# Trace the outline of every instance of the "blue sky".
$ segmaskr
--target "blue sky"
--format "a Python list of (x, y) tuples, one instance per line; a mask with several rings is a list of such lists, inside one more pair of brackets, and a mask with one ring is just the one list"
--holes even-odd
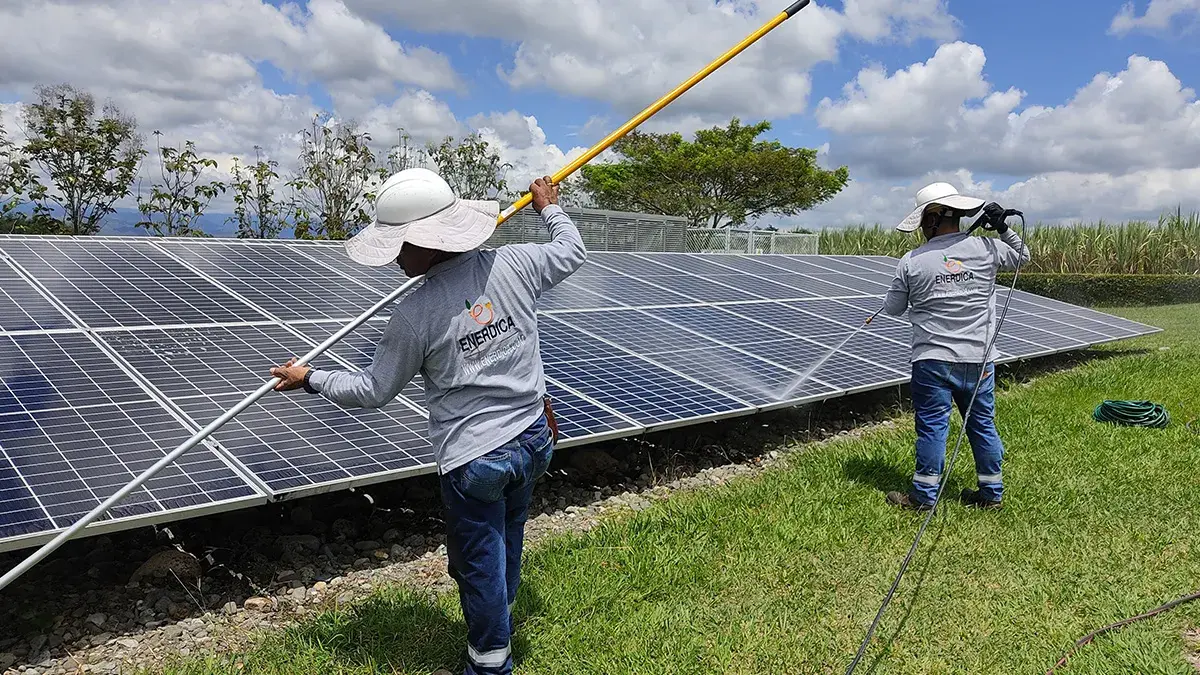
[[(109, 0), (81, 5), (63, 0), (30, 0), (0, 9), (0, 20), (11, 27), (0, 56), (0, 119), (12, 130), (19, 105), (39, 82), (72, 81), (133, 111), (145, 128), (163, 128), (171, 138), (192, 138), (224, 167), (259, 143), (286, 168), (294, 155), (291, 136), (318, 107), (362, 121), (382, 144), (402, 125), (423, 141), (477, 129), (513, 164), (512, 183), (553, 171), (783, 8), (745, 0), (567, 0), (549, 7), (512, 0), (431, 0), (414, 4), (383, 0), (307, 0), (301, 4), (244, 0), (207, 1)], [(828, 0), (814, 3), (647, 123), (649, 130), (680, 129), (686, 133), (739, 116), (745, 121), (772, 120), (772, 135), (790, 145), (828, 148), (822, 162), (849, 165), (853, 183), (842, 195), (811, 212), (773, 224), (819, 226), (900, 218), (915, 189), (932, 180), (949, 180), (965, 191), (1010, 202), (1054, 221), (1106, 218), (1152, 218), (1169, 207), (1199, 208), (1200, 140), (1200, 44), (1200, 0), (1092, 1)]]

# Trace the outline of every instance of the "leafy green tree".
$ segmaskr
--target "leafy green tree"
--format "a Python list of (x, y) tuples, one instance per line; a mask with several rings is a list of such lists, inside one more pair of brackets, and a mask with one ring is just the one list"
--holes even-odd
[(0, 233), (25, 233), (30, 225), (30, 216), (16, 210), (25, 202), (26, 196), (32, 185), (32, 176), (27, 158), (8, 137), (5, 128), (0, 123)]
[(612, 149), (622, 157), (616, 162), (582, 167), (583, 186), (598, 208), (656, 213), (688, 218), (693, 227), (739, 226), (765, 215), (791, 216), (827, 201), (843, 189), (849, 179), (847, 167), (824, 171), (816, 163), (816, 150), (787, 147), (777, 141), (755, 140), (772, 127), (766, 120), (746, 127), (735, 117), (728, 126), (696, 131), (694, 141), (685, 141), (680, 133), (657, 134), (634, 131), (617, 141)]
[(356, 124), (335, 122), (327, 113), (314, 116), (311, 128), (302, 131), (303, 136), (297, 174), (287, 183), (294, 193), (292, 204), (295, 236), (301, 239), (346, 239), (372, 221), (375, 195), (371, 188), (386, 177), (386, 169), (378, 165), (370, 146), (371, 136), (359, 130)]
[(493, 199), (506, 195), (508, 187), (504, 174), (513, 166), (502, 161), (498, 153), (491, 149), (488, 143), (475, 132), (457, 140), (448, 135), (438, 144), (429, 143), (426, 147), (426, 152), (430, 160), (437, 168), (438, 173), (443, 177), (459, 197), (465, 199)]
[[(23, 113), (28, 140), (23, 150), (40, 175), (48, 178), (50, 186), (43, 185), (36, 174), (29, 194), (37, 215), (57, 223), (63, 232), (76, 235), (93, 234), (100, 230), (102, 218), (115, 211), (113, 203), (131, 194), (131, 185), (138, 172), (141, 159), (146, 155), (134, 118), (124, 113), (112, 103), (106, 103), (98, 115), (95, 99), (91, 94), (67, 84), (37, 87), (35, 102), (24, 105)], [(53, 206), (59, 207), (63, 216), (54, 215)]]
[(255, 146), (256, 162), (244, 167), (238, 158), (234, 158), (232, 170), (233, 181), (230, 185), (234, 203), (234, 213), (225, 221), (237, 225), (237, 238), (275, 239), (284, 227), (285, 206), (275, 197), (275, 186), (279, 180), (278, 163), (273, 160), (263, 160), (260, 146)]
[(227, 187), (223, 182), (215, 180), (204, 180), (207, 169), (215, 169), (217, 164), (214, 160), (196, 155), (193, 141), (187, 140), (183, 147), (161, 146), (161, 132), (156, 130), (155, 135), (159, 152), (161, 181), (153, 184), (149, 196), (144, 200), (139, 187), (138, 207), (144, 218), (135, 225), (157, 236), (208, 236), (196, 223), (214, 197), (227, 191)]

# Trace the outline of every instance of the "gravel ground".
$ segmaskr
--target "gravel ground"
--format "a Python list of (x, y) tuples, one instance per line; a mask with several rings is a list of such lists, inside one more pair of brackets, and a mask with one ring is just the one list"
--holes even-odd
[[(173, 524), (69, 542), (6, 590), (0, 612), (0, 674), (128, 673), (134, 667), (152, 668), (170, 656), (243, 650), (251, 645), (255, 632), (287, 626), (332, 604), (356, 600), (385, 584), (406, 583), (438, 592), (454, 588), (446, 569), (443, 524), (435, 476), (424, 476), (354, 491), (345, 491)], [(635, 439), (560, 451), (537, 489), (526, 535), (531, 542), (566, 531), (586, 531), (613, 512), (639, 511), (674, 492), (716, 484), (759, 472), (806, 443), (859, 432), (873, 425), (892, 425), (907, 388), (895, 388), (737, 420), (707, 424)], [(0, 555), (0, 569), (11, 569), (23, 556), (19, 552)], [(1070, 357), (1049, 364), (1072, 365)]]

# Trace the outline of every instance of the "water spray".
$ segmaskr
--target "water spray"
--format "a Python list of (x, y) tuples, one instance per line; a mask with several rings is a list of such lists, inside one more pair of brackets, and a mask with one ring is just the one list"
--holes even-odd
[(836, 353), (840, 352), (844, 346), (865, 328), (883, 311), (882, 307), (871, 315), (842, 341), (836, 346), (831, 349), (803, 373), (790, 383), (778, 398), (782, 401), (786, 400), (826, 362)]

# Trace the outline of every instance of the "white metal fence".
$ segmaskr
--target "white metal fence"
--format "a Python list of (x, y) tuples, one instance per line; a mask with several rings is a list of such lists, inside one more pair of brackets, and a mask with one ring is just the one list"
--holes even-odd
[(689, 228), (687, 232), (687, 248), (688, 252), (710, 253), (737, 252), (755, 254), (817, 254), (819, 246), (819, 235), (748, 229), (723, 229)]
[[(566, 212), (576, 224), (588, 249), (599, 251), (642, 251), (711, 253), (742, 253), (817, 254), (819, 235), (747, 229), (723, 229), (689, 228), (685, 218), (640, 213), (622, 212), (593, 209), (565, 208)], [(497, 229), (486, 245), (491, 248), (507, 244), (549, 240), (549, 236), (539, 215), (527, 207), (512, 217)]]

